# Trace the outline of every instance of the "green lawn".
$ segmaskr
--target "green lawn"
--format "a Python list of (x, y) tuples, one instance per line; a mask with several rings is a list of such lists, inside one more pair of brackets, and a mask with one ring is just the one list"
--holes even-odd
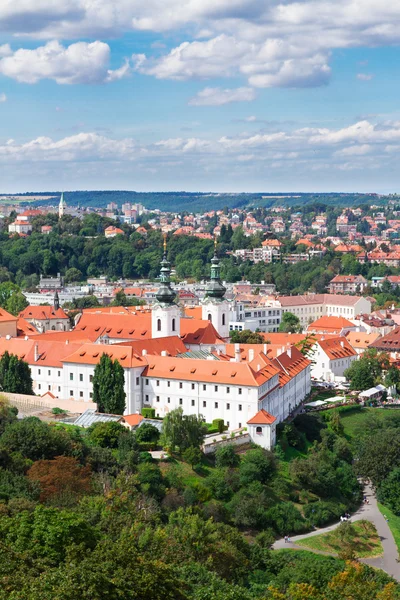
[[(368, 521), (360, 521), (352, 524), (357, 534), (354, 539), (356, 556), (359, 558), (367, 558), (379, 556), (384, 552), (377, 532), (373, 524)], [(337, 530), (301, 540), (295, 544), (314, 550), (335, 554), (339, 553), (343, 546), (342, 542), (337, 534)]]
[(363, 408), (361, 411), (357, 411), (346, 413), (347, 412), (341, 413), (341, 420), (343, 424), (345, 437), (349, 440), (359, 437), (360, 434), (364, 434), (366, 426), (372, 420), (383, 423), (383, 422), (392, 418), (394, 414), (400, 414), (396, 409)]
[(392, 533), (399, 552), (400, 554), (400, 517), (396, 516), (391, 510), (383, 506), (382, 504), (378, 503), (378, 507), (382, 514), (388, 516), (388, 524)]

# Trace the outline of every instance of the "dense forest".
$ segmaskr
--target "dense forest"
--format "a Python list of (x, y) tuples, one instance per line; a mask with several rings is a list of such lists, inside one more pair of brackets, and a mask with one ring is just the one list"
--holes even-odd
[[(42, 422), (34, 417), (17, 420), (16, 411), (0, 398), (0, 600), (237, 600), (346, 600), (394, 600), (400, 598), (400, 587), (383, 574), (357, 562), (353, 537), (344, 535), (338, 558), (301, 551), (271, 551), (274, 538), (299, 533), (336, 520), (345, 509), (352, 510), (361, 500), (361, 491), (352, 465), (355, 452), (360, 459), (359, 473), (379, 483), (388, 471), (400, 465), (399, 447), (390, 441), (398, 437), (398, 418), (387, 430), (375, 431), (372, 421), (361, 437), (359, 448), (345, 440), (340, 414), (331, 410), (325, 417), (302, 415), (293, 424), (280, 427), (278, 445), (274, 454), (252, 446), (237, 454), (231, 445), (220, 449), (211, 460), (200, 453), (203, 423), (183, 420), (174, 410), (165, 420), (163, 436), (149, 423), (132, 432), (117, 423), (98, 423), (85, 430), (69, 425)], [(171, 458), (155, 462), (147, 450), (167, 446)], [(386, 452), (389, 457), (378, 468)]]
[[(322, 202), (330, 205), (343, 206), (350, 206), (362, 203), (375, 203), (378, 198), (376, 194), (336, 193), (300, 193), (296, 192), (273, 194), (267, 192), (253, 193), (220, 193), (180, 192), (143, 192), (112, 190), (100, 190), (98, 191), (71, 191), (65, 192), (68, 204), (75, 206), (105, 207), (108, 203), (113, 202), (119, 205), (125, 202), (142, 203), (147, 209), (159, 209), (163, 211), (180, 211), (201, 212), (221, 209), (226, 206), (230, 208), (282, 205), (292, 206)], [(60, 197), (61, 192), (34, 192), (21, 194), (21, 198), (31, 195), (53, 196)], [(54, 204), (53, 200), (42, 203), (38, 201), (36, 204)], [(386, 201), (382, 197), (379, 202)]]

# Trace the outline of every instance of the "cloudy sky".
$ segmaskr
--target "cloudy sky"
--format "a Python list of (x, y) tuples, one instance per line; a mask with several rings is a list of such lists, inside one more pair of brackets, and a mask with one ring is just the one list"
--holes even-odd
[(225, 191), (399, 191), (400, 120), (399, 91), (400, 0), (381, 2), (372, 0), (132, 0), (0, 0), (0, 192), (63, 189), (206, 190)]

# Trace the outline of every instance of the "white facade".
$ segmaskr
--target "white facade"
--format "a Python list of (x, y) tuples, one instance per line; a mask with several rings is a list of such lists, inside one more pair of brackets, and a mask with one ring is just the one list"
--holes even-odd
[(180, 336), (180, 322), (181, 312), (179, 307), (175, 304), (168, 305), (160, 304), (155, 304), (152, 309), (152, 339), (156, 338), (174, 336)]
[(235, 313), (229, 324), (230, 331), (241, 331), (246, 330), (265, 332), (278, 332), (282, 314), (282, 309), (276, 301), (271, 301), (271, 306), (266, 305), (254, 307), (250, 306), (242, 302), (237, 302), (235, 306)]
[(229, 323), (230, 309), (229, 302), (224, 299), (221, 301), (214, 300), (206, 297), (202, 303), (202, 320), (209, 320), (213, 325), (221, 337), (225, 339), (229, 339)]
[[(322, 316), (339, 316), (344, 317), (350, 320), (354, 319), (358, 314), (370, 314), (371, 310), (371, 302), (365, 298), (361, 297), (353, 303), (347, 302), (348, 296), (338, 296), (338, 300), (325, 294), (325, 299), (321, 299), (311, 303), (307, 296), (290, 297), (290, 304), (281, 299), (282, 313), (289, 312), (295, 314), (300, 320), (301, 325), (305, 328), (311, 323)], [(341, 302), (340, 298), (344, 299)]]
[(353, 361), (358, 359), (357, 353), (353, 356), (332, 359), (318, 344), (315, 345), (316, 350), (313, 356), (314, 363), (311, 368), (311, 376), (316, 379), (331, 382), (342, 382), (346, 380), (344, 373), (351, 365)]
[(275, 446), (276, 440), (276, 422), (269, 424), (248, 424), (247, 426), (249, 435), (252, 441), (256, 444), (267, 450), (271, 450)]

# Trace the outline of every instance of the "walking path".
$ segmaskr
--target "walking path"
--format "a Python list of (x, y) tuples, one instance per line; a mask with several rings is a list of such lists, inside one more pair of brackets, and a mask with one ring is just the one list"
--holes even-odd
[[(366, 520), (370, 521), (375, 525), (383, 547), (383, 553), (380, 557), (367, 559), (361, 559), (361, 561), (369, 565), (383, 570), (399, 582), (400, 580), (400, 563), (397, 563), (398, 551), (392, 534), (388, 524), (379, 510), (375, 496), (370, 486), (366, 486), (365, 492), (370, 504), (363, 503), (359, 509), (351, 517), (352, 522), (360, 520)], [(276, 541), (273, 546), (274, 549), (281, 549), (288, 548), (305, 550), (305, 548), (296, 544), (296, 541), (333, 531), (340, 523), (335, 524), (324, 528), (318, 529), (307, 534), (290, 537), (290, 543), (286, 542), (282, 539)]]

